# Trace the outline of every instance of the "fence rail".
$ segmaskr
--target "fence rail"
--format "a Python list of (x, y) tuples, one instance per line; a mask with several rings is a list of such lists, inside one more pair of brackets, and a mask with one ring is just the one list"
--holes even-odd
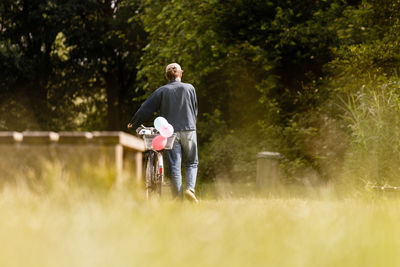
[(85, 132), (65, 132), (35, 131), (19, 132), (11, 131), (9, 132), (0, 132), (0, 178), (7, 179), (17, 174), (19, 170), (23, 170), (27, 168), (33, 168), (37, 169), (41, 161), (57, 161), (69, 168), (79, 172), (83, 164), (88, 163), (95, 167), (100, 166), (114, 169), (117, 182), (124, 177), (139, 180), (142, 176), (142, 153), (145, 149), (143, 140), (125, 132), (111, 132), (107, 131)]

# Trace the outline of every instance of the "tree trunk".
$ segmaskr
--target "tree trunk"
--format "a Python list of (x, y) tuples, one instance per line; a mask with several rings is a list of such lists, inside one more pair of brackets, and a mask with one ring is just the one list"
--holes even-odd
[(120, 88), (118, 83), (117, 76), (113, 73), (106, 73), (104, 77), (106, 82), (107, 105), (107, 130), (113, 131), (115, 130), (119, 130), (121, 129), (120, 120), (120, 115), (119, 108), (120, 110), (119, 96)]

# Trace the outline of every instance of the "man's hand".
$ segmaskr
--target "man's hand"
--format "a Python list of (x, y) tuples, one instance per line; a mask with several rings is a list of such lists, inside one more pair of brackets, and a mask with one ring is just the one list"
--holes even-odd
[(130, 129), (134, 126), (133, 125), (132, 123), (128, 123), (127, 128)]

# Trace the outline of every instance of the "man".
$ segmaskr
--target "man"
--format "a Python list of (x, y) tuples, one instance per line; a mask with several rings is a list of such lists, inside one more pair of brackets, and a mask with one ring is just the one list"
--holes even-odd
[(182, 196), (183, 192), (182, 184), (181, 165), (182, 157), (186, 168), (186, 189), (184, 192), (185, 197), (197, 203), (198, 201), (195, 195), (195, 188), (197, 173), (198, 159), (196, 126), (196, 119), (198, 112), (197, 99), (194, 87), (190, 84), (181, 82), (182, 75), (183, 71), (178, 63), (171, 63), (166, 68), (165, 76), (169, 83), (159, 88), (154, 92), (150, 96), (141, 106), (135, 114), (128, 125), (128, 128), (136, 129), (145, 121), (151, 117), (156, 111), (160, 111), (160, 116), (164, 117), (174, 128), (176, 134), (176, 138), (172, 150), (167, 150), (171, 182), (173, 186), (173, 192), (175, 196)]

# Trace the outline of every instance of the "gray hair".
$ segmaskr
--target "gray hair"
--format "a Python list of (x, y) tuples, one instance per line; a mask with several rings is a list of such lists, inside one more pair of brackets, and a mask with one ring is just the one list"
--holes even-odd
[(179, 76), (180, 72), (183, 72), (180, 65), (176, 63), (170, 63), (166, 68), (165, 77), (166, 75), (167, 80), (171, 80), (177, 78)]

